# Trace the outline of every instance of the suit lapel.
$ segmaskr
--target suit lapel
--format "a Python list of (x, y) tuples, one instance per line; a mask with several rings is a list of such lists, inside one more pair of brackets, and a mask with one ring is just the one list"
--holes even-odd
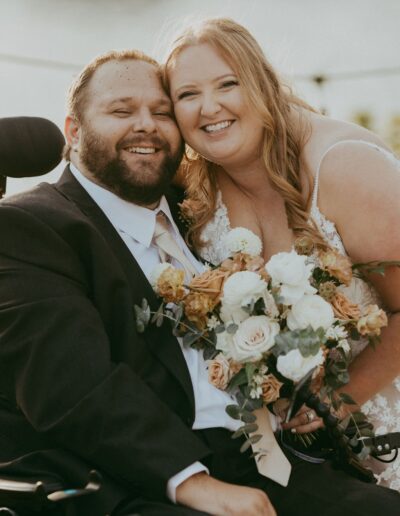
[[(134, 304), (141, 304), (143, 298), (147, 299), (152, 310), (157, 310), (160, 302), (141, 268), (119, 235), (103, 212), (86, 191), (74, 177), (67, 167), (59, 181), (55, 186), (60, 193), (74, 203), (90, 220), (98, 230), (112, 251), (124, 272), (130, 289), (132, 300), (132, 311)], [(144, 334), (145, 339), (151, 350), (163, 363), (171, 373), (177, 379), (184, 389), (194, 410), (194, 398), (193, 389), (188, 369), (180, 347), (169, 326), (167, 321), (160, 329), (151, 324)]]

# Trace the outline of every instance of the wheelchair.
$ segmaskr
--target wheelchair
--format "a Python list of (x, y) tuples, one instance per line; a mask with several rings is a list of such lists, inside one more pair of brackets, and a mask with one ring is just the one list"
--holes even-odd
[[(0, 199), (6, 192), (7, 177), (18, 178), (40, 176), (51, 171), (60, 163), (62, 151), (65, 141), (61, 132), (57, 126), (47, 119), (34, 117), (13, 117), (0, 119)], [(0, 516), (29, 516), (34, 515), (79, 516), (74, 508), (74, 502), (76, 498), (93, 494), (99, 490), (101, 485), (101, 475), (95, 470), (91, 470), (86, 486), (65, 485), (49, 481), (0, 476)]]

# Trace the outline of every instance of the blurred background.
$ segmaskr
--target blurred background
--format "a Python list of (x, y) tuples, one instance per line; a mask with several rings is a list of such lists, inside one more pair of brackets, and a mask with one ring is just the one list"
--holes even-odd
[[(332, 117), (355, 121), (376, 132), (400, 154), (400, 0), (269, 0), (0, 0), (0, 117), (24, 115), (47, 117), (63, 129), (66, 92), (71, 82), (80, 69), (97, 54), (113, 49), (136, 48), (162, 60), (172, 36), (190, 22), (207, 16), (229, 16), (246, 26), (258, 40), (270, 61), (300, 96)], [(7, 194), (23, 191), (43, 178), (22, 180), (9, 180)], [(64, 165), (60, 166), (45, 179), (56, 180)]]

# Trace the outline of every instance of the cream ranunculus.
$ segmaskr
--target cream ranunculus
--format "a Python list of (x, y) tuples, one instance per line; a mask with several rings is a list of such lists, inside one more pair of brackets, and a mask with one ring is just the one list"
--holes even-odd
[(280, 329), (279, 324), (270, 319), (266, 316), (254, 316), (250, 317), (241, 323), (235, 334), (231, 335), (227, 332), (217, 334), (217, 343), (216, 348), (224, 353), (228, 357), (239, 363), (258, 361), (274, 345), (275, 337), (279, 332)]
[(317, 354), (309, 357), (303, 357), (299, 350), (296, 349), (289, 352), (285, 355), (279, 356), (277, 360), (277, 369), (284, 377), (289, 379), (296, 383), (300, 381), (305, 375), (315, 367), (322, 365), (324, 362), (324, 355), (322, 349), (320, 348)]
[(287, 316), (287, 324), (290, 330), (306, 329), (309, 325), (315, 330), (321, 327), (326, 330), (334, 323), (334, 313), (331, 305), (318, 295), (310, 295), (306, 294), (298, 301), (293, 305)]
[(260, 256), (262, 249), (262, 243), (259, 237), (251, 231), (246, 228), (238, 227), (233, 229), (227, 234), (223, 240), (223, 245), (227, 251), (228, 255), (231, 256), (234, 254), (239, 252), (248, 254), (252, 256)]
[(279, 286), (280, 290), (279, 294), (283, 304), (287, 305), (291, 305), (298, 301), (304, 294), (313, 294), (317, 290), (311, 286), (309, 280), (313, 266), (312, 264), (306, 264), (307, 256), (298, 255), (294, 250), (290, 252), (282, 252), (272, 256), (265, 266), (266, 271), (271, 276), (272, 286)]

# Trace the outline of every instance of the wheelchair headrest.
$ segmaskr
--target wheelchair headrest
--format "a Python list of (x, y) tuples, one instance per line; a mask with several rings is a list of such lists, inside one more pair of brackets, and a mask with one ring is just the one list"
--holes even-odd
[(0, 174), (12, 177), (24, 177), (39, 176), (49, 172), (57, 166), (61, 160), (63, 147), (65, 143), (64, 138), (59, 128), (52, 122), (46, 119), (37, 117), (9, 117), (11, 118), (0, 118)]

